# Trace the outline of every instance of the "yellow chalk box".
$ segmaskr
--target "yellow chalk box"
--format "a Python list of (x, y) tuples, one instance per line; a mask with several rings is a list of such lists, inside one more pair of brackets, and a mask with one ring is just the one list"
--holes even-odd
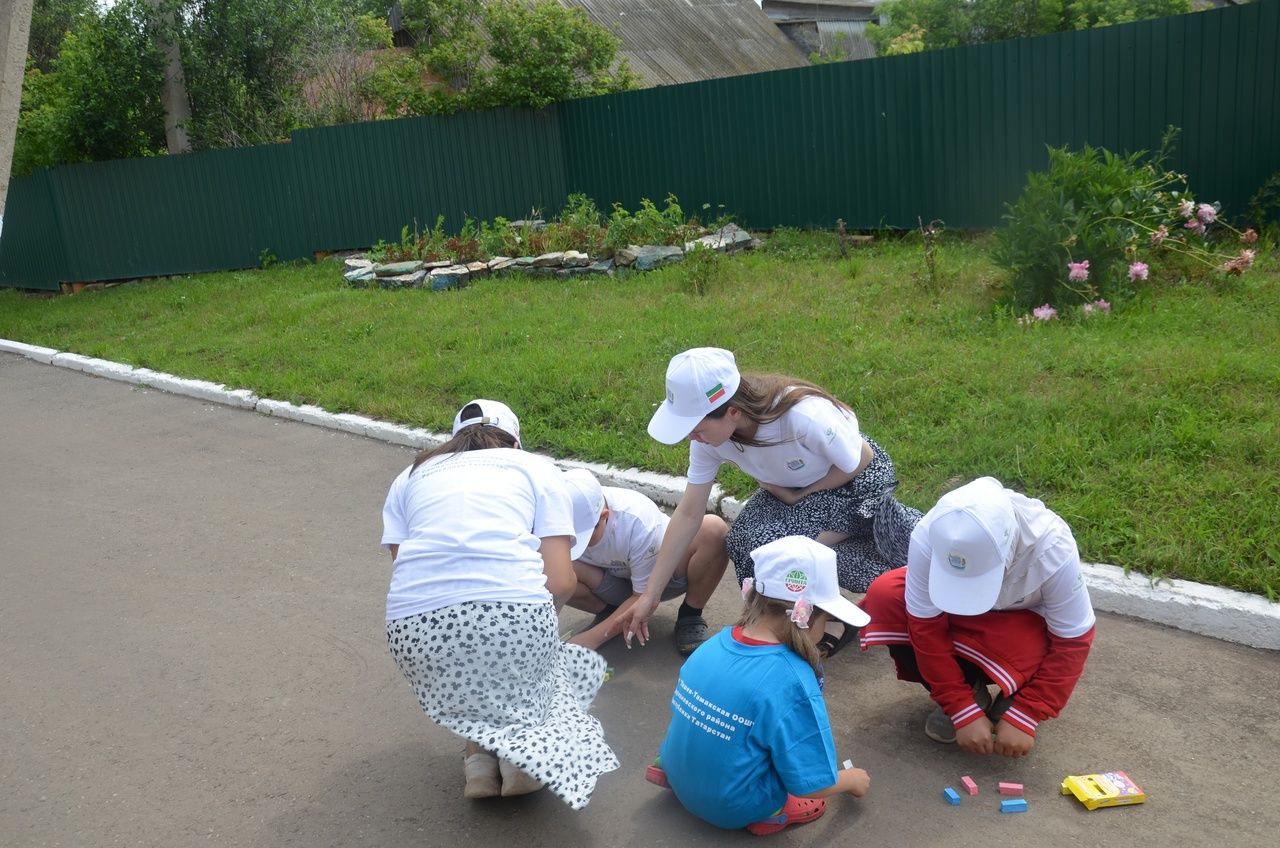
[(1122, 770), (1097, 774), (1067, 776), (1061, 784), (1061, 795), (1074, 795), (1089, 811), (1100, 808), (1145, 803), (1146, 795)]

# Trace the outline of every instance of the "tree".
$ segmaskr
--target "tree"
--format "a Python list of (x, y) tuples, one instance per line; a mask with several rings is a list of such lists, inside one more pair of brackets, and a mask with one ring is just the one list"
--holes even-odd
[(120, 0), (100, 17), (87, 18), (75, 31), (65, 35), (51, 72), (43, 73), (32, 60), (28, 65), (14, 156), (14, 175), (24, 174), (33, 167), (152, 155), (165, 151), (163, 111), (159, 102), (165, 63), (155, 45), (149, 12), (135, 0)]
[(535, 0), (531, 4), (515, 0), (405, 0), (404, 23), (416, 43), (413, 56), (391, 55), (383, 58), (368, 90), (390, 114), (447, 114), (463, 109), (480, 109), (498, 106), (540, 107), (562, 100), (636, 88), (638, 81), (625, 62), (617, 60), (618, 39), (576, 9), (569, 9), (554, 0)]
[(1039, 35), (1191, 12), (1191, 0), (891, 0), (879, 8), (889, 21), (883, 26), (872, 24), (867, 27), (866, 35), (881, 55), (914, 51), (901, 49), (900, 45), (923, 41), (923, 49), (935, 49)]
[(161, 96), (161, 102), (165, 118), (165, 136), (169, 154), (189, 152), (191, 148), (186, 125), (191, 121), (191, 109), (187, 94), (184, 70), (178, 41), (179, 33), (176, 22), (176, 3), (172, 0), (146, 0), (152, 12), (152, 28), (157, 48), (165, 56), (165, 70)]
[(293, 126), (292, 115), (303, 81), (299, 75), (305, 34), (318, 18), (331, 14), (336, 7), (330, 0), (183, 0), (180, 40), (192, 111), (189, 130), (194, 148), (217, 148), (274, 142), (285, 139)]
[(53, 63), (57, 56), (64, 36), (78, 28), (85, 21), (98, 18), (96, 0), (33, 0), (28, 54), (34, 66), (45, 73), (53, 70)]
[(590, 21), (582, 10), (564, 7), (554, 0), (547, 0), (528, 6), (518, 0), (497, 0), (484, 7), (484, 23), (491, 40), (488, 50), (495, 63), (492, 69), (485, 71), (475, 94), (475, 106), (496, 105), (542, 107), (556, 101), (608, 93), (635, 87), (635, 78), (624, 60), (614, 69), (619, 41), (611, 33)]

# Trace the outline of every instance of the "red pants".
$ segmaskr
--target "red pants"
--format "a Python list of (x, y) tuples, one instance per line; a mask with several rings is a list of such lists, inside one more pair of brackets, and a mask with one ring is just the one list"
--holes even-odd
[[(956, 657), (971, 662), (1006, 695), (1011, 695), (1032, 678), (1045, 658), (1049, 645), (1049, 637), (1044, 618), (1029, 610), (991, 611), (975, 616), (948, 615), (949, 629)], [(860, 642), (864, 651), (875, 645), (910, 645), (908, 618), (904, 596), (906, 571), (905, 567), (882, 574), (872, 583), (860, 605), (872, 619), (861, 631)], [(914, 663), (894, 656), (898, 679), (925, 683)]]

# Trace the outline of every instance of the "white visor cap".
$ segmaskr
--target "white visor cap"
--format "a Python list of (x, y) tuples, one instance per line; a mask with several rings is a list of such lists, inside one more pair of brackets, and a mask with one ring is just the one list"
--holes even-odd
[(835, 551), (830, 547), (804, 536), (789, 536), (780, 538), (753, 550), (751, 556), (754, 566), (754, 590), (767, 597), (792, 603), (802, 599), (854, 627), (862, 627), (871, 620), (865, 611), (841, 595), (838, 580)]
[(570, 560), (577, 560), (582, 556), (588, 546), (605, 504), (602, 489), (596, 477), (585, 469), (572, 469), (564, 472), (564, 480), (571, 496), (574, 531), (574, 541), (570, 553)]
[(740, 376), (733, 353), (719, 348), (703, 347), (684, 351), (671, 359), (666, 374), (666, 397), (653, 416), (648, 426), (648, 432), (656, 440), (665, 444), (674, 444), (686, 438), (706, 415), (728, 402), (740, 385)]
[[(479, 424), (497, 427), (510, 435), (520, 442), (520, 428), (518, 419), (509, 407), (501, 402), (483, 399), (475, 399), (464, 405), (455, 417), (451, 434), (456, 435), (460, 430), (468, 426)], [(463, 412), (472, 406), (478, 406), (481, 414), (464, 419)]]

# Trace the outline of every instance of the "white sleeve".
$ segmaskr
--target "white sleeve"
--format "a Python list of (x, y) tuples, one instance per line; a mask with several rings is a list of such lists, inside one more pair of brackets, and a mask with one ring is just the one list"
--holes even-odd
[(712, 448), (699, 442), (690, 442), (690, 463), (687, 477), (690, 484), (702, 484), (714, 481), (720, 465), (722, 461), (714, 452)]
[(406, 468), (393, 482), (386, 497), (383, 508), (383, 532), (381, 542), (382, 549), (390, 551), (390, 545), (398, 545), (405, 541), (408, 535), (408, 528), (404, 509), (403, 494), (412, 468)]
[(907, 612), (916, 618), (933, 618), (941, 614), (942, 610), (932, 603), (928, 590), (928, 578), (933, 549), (928, 541), (927, 528), (922, 522), (917, 524), (911, 535), (909, 546), (905, 587), (905, 601)]
[(1041, 587), (1043, 602), (1043, 617), (1050, 632), (1061, 638), (1075, 638), (1087, 633), (1094, 625), (1096, 620), (1082, 570), (1076, 544), (1071, 536), (1066, 535), (1040, 553), (1047, 560), (1055, 560), (1060, 563), (1052, 575)]
[(630, 528), (631, 532), (628, 542), (630, 575), (633, 592), (642, 593), (646, 590), (649, 578), (656, 563), (657, 556), (668, 522), (666, 516), (659, 513), (660, 520), (648, 524), (638, 519), (633, 520)]
[(529, 467), (529, 478), (533, 487), (532, 493), (535, 506), (534, 518), (531, 529), (532, 534), (540, 538), (555, 536), (565, 536), (574, 537), (571, 496), (561, 473), (548, 460)]
[(801, 416), (804, 420), (800, 441), (809, 451), (827, 458), (830, 464), (847, 473), (855, 471), (861, 463), (863, 439), (859, 430), (856, 415), (822, 398), (813, 398), (794, 407), (792, 412)]

